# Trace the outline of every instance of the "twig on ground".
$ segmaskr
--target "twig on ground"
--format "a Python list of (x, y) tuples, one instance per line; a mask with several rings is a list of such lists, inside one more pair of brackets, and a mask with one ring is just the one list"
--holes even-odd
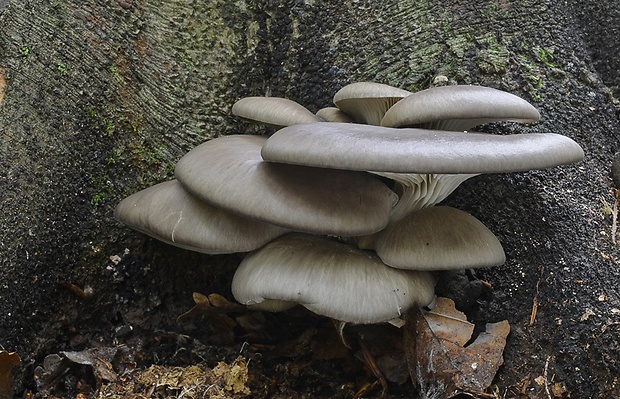
[(381, 398), (385, 398), (387, 396), (388, 388), (387, 380), (380, 369), (376, 363), (374, 358), (370, 352), (362, 337), (360, 335), (359, 340), (359, 344), (361, 349), (362, 359), (364, 363), (370, 370), (377, 379), (380, 384), (382, 388)]
[(489, 398), (493, 399), (497, 399), (499, 397), (495, 394), (490, 394), (483, 392), (472, 390), (463, 390), (463, 392), (469, 395), (475, 395), (475, 397)]
[(539, 286), (544, 270), (544, 266), (540, 266), (540, 275), (538, 280), (536, 284), (536, 290), (535, 295), (533, 300), (533, 304), (530, 319), (530, 325), (531, 327), (534, 323), (536, 318), (538, 306), (538, 300)]
[(81, 288), (70, 282), (66, 281), (60, 281), (59, 284), (65, 288), (70, 292), (78, 297), (82, 299), (89, 299), (93, 295), (94, 291), (89, 285), (85, 285), (84, 289)]
[(544, 385), (546, 394), (548, 399), (552, 399), (552, 397), (549, 390), (548, 377), (547, 379), (548, 372), (548, 368), (549, 364), (550, 356), (548, 356), (545, 364), (543, 378), (544, 376)]

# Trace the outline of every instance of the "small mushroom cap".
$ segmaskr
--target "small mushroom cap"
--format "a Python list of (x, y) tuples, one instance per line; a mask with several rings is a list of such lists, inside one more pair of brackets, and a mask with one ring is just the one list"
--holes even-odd
[(355, 122), (373, 125), (380, 125), (382, 119), (388, 109), (401, 99), (411, 94), (411, 92), (383, 84), (371, 82), (358, 82), (343, 87), (336, 93), (333, 99), (334, 104), (341, 110), (352, 117)]
[(260, 151), (267, 138), (259, 136), (236, 135), (222, 137), (206, 142), (190, 151), (178, 162), (175, 172), (177, 178), (186, 189), (201, 199), (214, 205), (246, 217), (304, 232), (349, 236), (368, 234), (381, 230), (387, 225), (391, 208), (397, 200), (397, 196), (377, 178), (366, 173), (316, 168), (266, 162), (261, 158)]
[(285, 309), (296, 303), (303, 305), (314, 313), (346, 322), (363, 324), (385, 322), (398, 317), (413, 306), (427, 306), (434, 298), (435, 279), (431, 273), (400, 270), (386, 266), (376, 255), (324, 237), (293, 233), (280, 237), (259, 250), (248, 254), (235, 273), (232, 284), (232, 292), (237, 301), (260, 310), (276, 310)]
[(348, 115), (344, 112), (338, 108), (334, 107), (327, 107), (319, 110), (316, 114), (318, 116), (322, 119), (328, 122), (352, 123), (353, 119)]
[(380, 124), (387, 127), (420, 127), (430, 129), (458, 131), (468, 130), (475, 126), (495, 121), (511, 121), (527, 123), (537, 122), (541, 115), (530, 103), (515, 95), (499, 90), (487, 87), (462, 85), (450, 86), (436, 87), (414, 93), (401, 100), (387, 111)]
[(318, 167), (379, 172), (465, 174), (514, 172), (547, 168), (583, 160), (584, 153), (580, 146), (568, 137), (551, 133), (504, 135), (439, 131), (409, 128), (398, 129), (357, 124), (323, 123), (291, 126), (277, 132), (266, 141), (261, 153), (265, 160)]
[(125, 198), (116, 206), (114, 214), (115, 218), (132, 228), (171, 245), (203, 253), (216, 254), (240, 252), (249, 252), (262, 246), (277, 237), (289, 231), (284, 228), (244, 218), (202, 202), (185, 191), (177, 181), (173, 180), (155, 185)]
[(415, 211), (399, 221), (391, 224), (384, 230), (378, 234), (374, 247), (378, 255), (385, 264), (401, 269), (434, 271), (439, 270), (450, 270), (497, 266), (505, 263), (505, 255), (502, 247), (496, 236), (480, 221), (466, 212), (446, 206), (436, 206)]
[(234, 104), (232, 108), (232, 113), (237, 116), (247, 121), (278, 128), (298, 124), (318, 122), (323, 120), (301, 105), (294, 101), (288, 99), (276, 97), (247, 97), (241, 99)]

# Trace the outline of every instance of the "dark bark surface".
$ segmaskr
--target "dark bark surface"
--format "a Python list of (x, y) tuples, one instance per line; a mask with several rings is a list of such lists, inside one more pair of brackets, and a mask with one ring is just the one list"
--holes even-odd
[[(156, 243), (112, 221), (112, 209), (127, 194), (171, 177), (175, 161), (198, 142), (223, 134), (261, 131), (232, 118), (229, 108), (238, 98), (249, 95), (286, 96), (314, 110), (330, 105), (332, 94), (348, 82), (372, 80), (416, 91), (428, 87), (439, 74), (459, 84), (483, 84), (520, 95), (540, 109), (542, 121), (532, 127), (498, 123), (483, 129), (494, 133), (555, 132), (571, 137), (583, 147), (587, 158), (577, 165), (527, 173), (480, 176), (465, 182), (446, 202), (478, 217), (500, 238), (508, 259), (504, 266), (477, 272), (477, 276), (493, 285), (493, 295), (481, 303), (474, 317), (480, 321), (509, 320), (512, 329), (496, 384), (501, 393), (545, 397), (534, 381), (547, 367), (555, 382), (564, 382), (571, 397), (619, 397), (620, 253), (611, 236), (612, 221), (604, 203), (613, 204), (609, 174), (612, 156), (620, 147), (620, 129), (614, 93), (618, 85), (617, 7), (612, 1), (563, 4), (552, 1), (387, 1), (186, 2), (101, 0), (97, 1), (9, 2), (0, 12), (0, 345), (22, 356), (16, 391), (33, 387), (32, 370), (49, 353), (124, 340), (105, 333), (127, 324), (146, 342), (150, 331), (167, 330), (187, 332), (173, 320), (191, 306), (192, 291), (229, 294), (230, 276), (240, 256), (203, 256)], [(94, 295), (86, 301), (68, 291), (66, 282), (94, 287)], [(539, 306), (534, 324), (529, 321), (535, 296)], [(122, 256), (118, 265), (109, 259), (112, 255)]]
[(576, 17), (576, 21), (581, 29), (583, 39), (586, 43), (591, 54), (594, 66), (607, 86), (609, 86), (617, 96), (620, 85), (620, 60), (618, 56), (618, 45), (620, 45), (620, 7), (617, 2), (611, 1), (602, 1), (598, 2), (594, 1), (582, 2), (571, 1), (569, 4), (570, 10)]

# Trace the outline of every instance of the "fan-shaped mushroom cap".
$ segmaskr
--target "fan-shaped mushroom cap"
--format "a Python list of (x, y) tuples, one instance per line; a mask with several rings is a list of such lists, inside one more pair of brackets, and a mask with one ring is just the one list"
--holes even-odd
[(214, 205), (246, 217), (304, 232), (349, 236), (368, 234), (382, 229), (388, 224), (390, 210), (397, 200), (396, 195), (378, 179), (366, 173), (288, 165), (263, 161), (259, 152), (266, 139), (259, 136), (234, 135), (222, 137), (206, 142), (187, 153), (177, 164), (175, 174), (186, 189), (201, 199)]
[(361, 324), (385, 322), (398, 317), (411, 307), (428, 305), (434, 298), (434, 277), (431, 273), (400, 270), (386, 266), (376, 255), (327, 238), (301, 234), (288, 234), (271, 242), (261, 249), (247, 255), (235, 273), (232, 284), (233, 295), (240, 303), (262, 310), (283, 310), (295, 304), (301, 304), (315, 313), (342, 321)]
[(382, 119), (388, 109), (401, 99), (411, 94), (411, 92), (383, 84), (371, 82), (358, 82), (343, 87), (336, 93), (333, 99), (334, 104), (341, 110), (352, 117), (355, 122), (373, 125), (380, 125)]
[(353, 119), (348, 115), (344, 112), (338, 108), (334, 107), (327, 107), (321, 109), (315, 114), (327, 122), (329, 122), (353, 123)]
[(387, 127), (420, 127), (430, 129), (458, 131), (468, 130), (475, 126), (495, 121), (513, 121), (527, 123), (539, 121), (540, 114), (530, 103), (515, 95), (499, 90), (487, 87), (462, 85), (450, 86), (436, 87), (414, 93), (401, 100), (387, 111), (380, 124)]
[(202, 202), (185, 191), (177, 181), (173, 180), (155, 185), (125, 198), (116, 206), (114, 214), (116, 219), (135, 229), (164, 242), (183, 248), (204, 253), (215, 254), (241, 252), (248, 252), (258, 248), (277, 237), (289, 231), (284, 228), (244, 218)]
[(378, 172), (465, 174), (514, 172), (546, 168), (583, 160), (583, 151), (580, 146), (568, 137), (551, 133), (507, 135), (438, 131), (408, 128), (399, 129), (357, 124), (322, 123), (291, 126), (277, 132), (267, 140), (261, 151), (264, 160), (319, 167)]
[(248, 121), (277, 128), (298, 124), (321, 122), (321, 118), (316, 116), (310, 111), (296, 102), (288, 99), (276, 97), (247, 97), (241, 99), (234, 104), (232, 108), (232, 113), (241, 118)]
[(443, 206), (426, 208), (413, 212), (403, 219), (391, 224), (377, 235), (374, 247), (378, 255), (385, 264), (401, 269), (418, 270), (449, 270), (496, 266), (503, 264), (505, 260), (505, 254), (499, 241), (493, 233), (476, 218), (463, 211), (454, 208)]

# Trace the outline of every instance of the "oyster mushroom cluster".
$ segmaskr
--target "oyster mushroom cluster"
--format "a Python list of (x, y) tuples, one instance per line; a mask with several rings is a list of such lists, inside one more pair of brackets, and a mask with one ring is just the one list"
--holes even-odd
[(334, 95), (334, 107), (325, 108), (314, 114), (296, 102), (282, 98), (252, 97), (239, 100), (232, 108), (234, 114), (245, 120), (277, 128), (272, 136), (238, 135), (223, 136), (201, 144), (181, 158), (175, 169), (176, 180), (164, 182), (129, 196), (116, 207), (115, 217), (129, 226), (175, 246), (211, 254), (249, 252), (239, 266), (232, 281), (232, 293), (240, 303), (259, 310), (282, 311), (299, 304), (316, 313), (345, 322), (364, 324), (383, 322), (400, 317), (409, 307), (429, 305), (434, 300), (435, 271), (494, 266), (504, 264), (505, 256), (499, 240), (480, 221), (465, 212), (438, 204), (465, 180), (478, 174), (513, 172), (547, 168), (582, 160), (584, 153), (578, 144), (563, 135), (548, 133), (501, 135), (471, 132), (470, 128), (493, 121), (536, 122), (540, 113), (524, 99), (499, 90), (477, 86), (444, 86), (413, 93), (383, 84), (366, 82), (347, 85)]

